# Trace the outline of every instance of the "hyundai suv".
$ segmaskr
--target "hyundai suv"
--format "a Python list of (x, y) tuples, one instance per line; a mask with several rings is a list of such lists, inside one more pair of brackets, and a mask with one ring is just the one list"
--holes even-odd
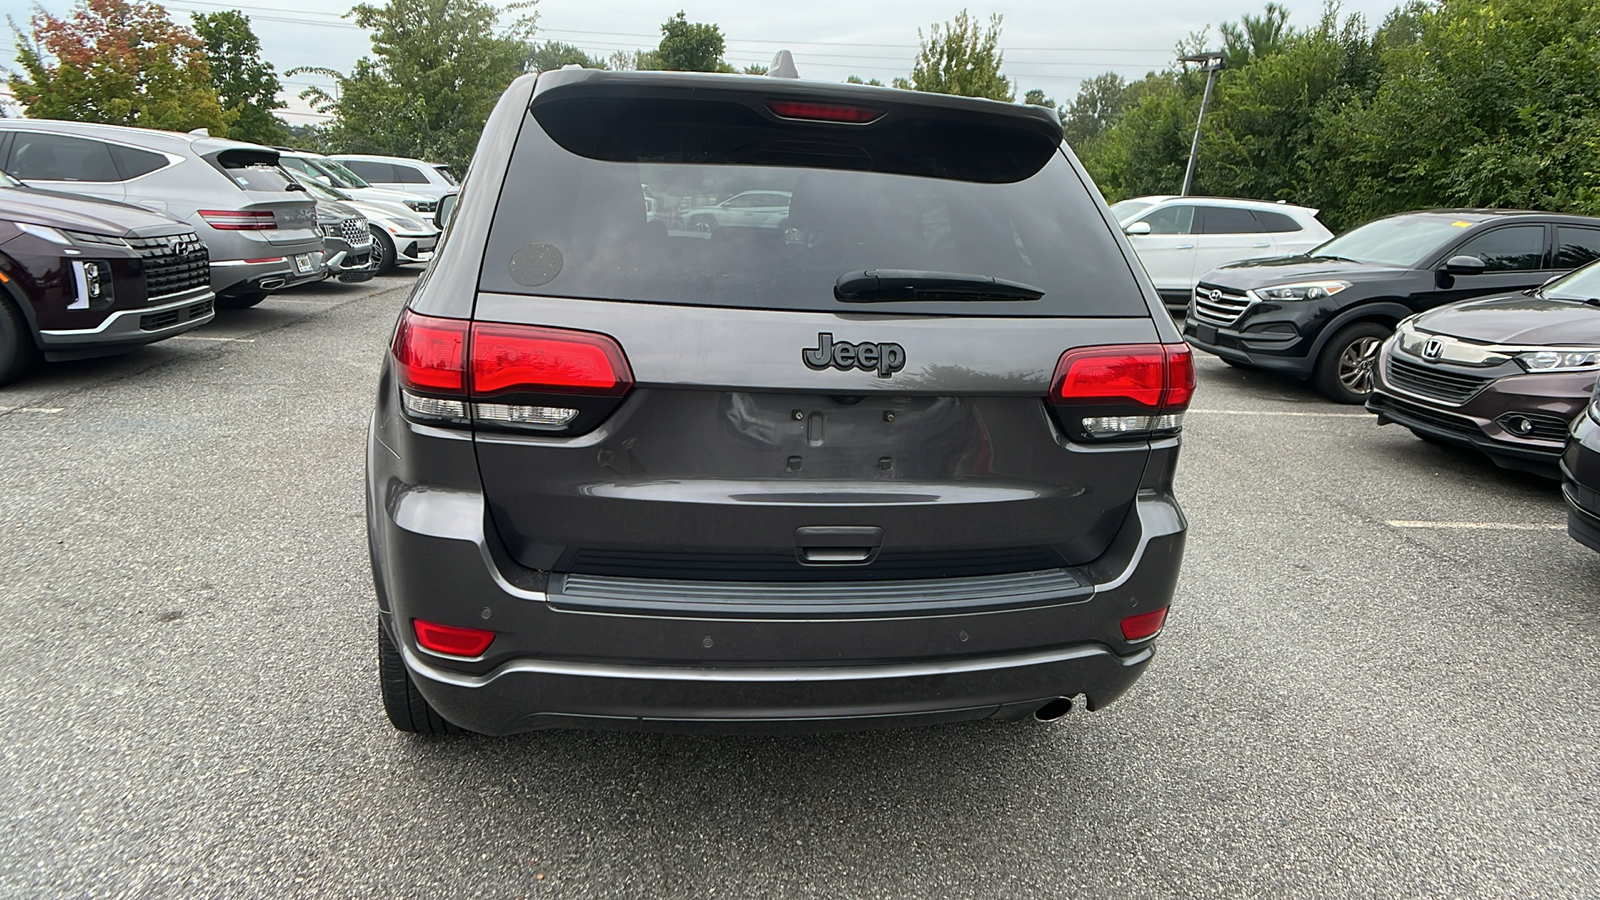
[[(1172, 493), (1181, 424), (1195, 384), (1191, 354), (1049, 110), (984, 100), (768, 77), (560, 70), (514, 81), (490, 117), (440, 251), (402, 313), (382, 368), (367, 453), (369, 533), (378, 600), (380, 681), (388, 717), (401, 731), (507, 733), (554, 727), (762, 730), (848, 728), (968, 719), (1053, 719), (1083, 694), (1091, 710), (1117, 699), (1146, 668), (1175, 590), (1187, 523)], [(705, 207), (750, 190), (789, 198), (784, 228), (676, 229), (646, 213), (646, 194), (670, 209)]]

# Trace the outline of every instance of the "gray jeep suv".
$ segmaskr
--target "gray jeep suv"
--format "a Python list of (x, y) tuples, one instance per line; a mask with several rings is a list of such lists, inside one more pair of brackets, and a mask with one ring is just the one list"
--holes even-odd
[[(503, 734), (545, 728), (726, 729), (848, 728), (965, 719), (1055, 719), (1082, 693), (1093, 710), (1123, 694), (1149, 662), (1178, 578), (1186, 525), (1171, 488), (1181, 425), (1195, 383), (1191, 355), (1049, 111), (983, 100), (764, 77), (562, 70), (516, 80), (493, 111), (439, 254), (402, 313), (383, 365), (368, 447), (369, 534), (379, 609), (380, 680), (387, 714), (402, 731)], [(786, 196), (787, 214), (741, 227), (685, 228), (677, 214), (750, 191)]]

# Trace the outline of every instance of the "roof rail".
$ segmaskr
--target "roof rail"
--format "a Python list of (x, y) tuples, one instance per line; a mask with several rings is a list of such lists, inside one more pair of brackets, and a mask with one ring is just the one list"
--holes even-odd
[(798, 80), (799, 76), (791, 52), (786, 49), (777, 52), (766, 73), (770, 77), (792, 79)]

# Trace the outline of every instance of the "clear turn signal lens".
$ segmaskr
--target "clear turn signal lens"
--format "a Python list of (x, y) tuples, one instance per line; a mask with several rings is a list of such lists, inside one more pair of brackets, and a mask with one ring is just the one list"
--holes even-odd
[(536, 406), (483, 403), (473, 404), (474, 417), (481, 421), (526, 427), (560, 429), (579, 415), (579, 409), (564, 407)]

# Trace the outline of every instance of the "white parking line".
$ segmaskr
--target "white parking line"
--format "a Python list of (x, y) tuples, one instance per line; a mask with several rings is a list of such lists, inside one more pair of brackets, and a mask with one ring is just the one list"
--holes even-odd
[(255, 339), (190, 335), (187, 334), (175, 336), (172, 340), (193, 340), (208, 341), (231, 342), (244, 342), (246, 343), (255, 342)]
[(1310, 411), (1246, 410), (1216, 409), (1191, 409), (1187, 410), (1187, 414), (1243, 416), (1275, 416), (1329, 418), (1351, 418), (1374, 419), (1374, 414), (1369, 413)]
[(1560, 524), (1473, 522), (1449, 522), (1406, 520), (1389, 520), (1385, 523), (1391, 527), (1414, 529), (1459, 529), (1482, 530), (1564, 530), (1567, 526)]
[(34, 407), (14, 407), (0, 406), (0, 413), (25, 413), (48, 414), (58, 414), (64, 411), (64, 408)]

